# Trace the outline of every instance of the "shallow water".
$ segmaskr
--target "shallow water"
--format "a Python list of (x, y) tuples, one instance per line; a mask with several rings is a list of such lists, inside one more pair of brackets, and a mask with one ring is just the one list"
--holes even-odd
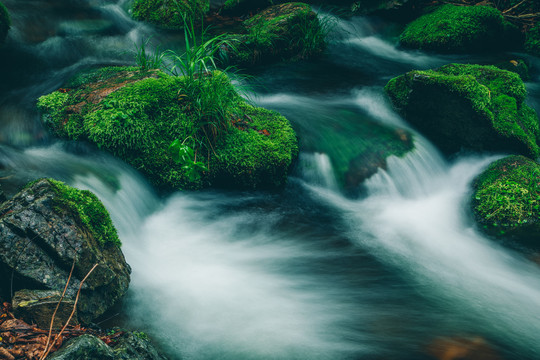
[[(281, 64), (254, 70), (249, 84), (255, 104), (280, 111), (291, 120), (301, 139), (301, 156), (285, 190), (277, 193), (217, 191), (158, 195), (134, 169), (88, 145), (59, 141), (47, 135), (34, 108), (36, 98), (54, 90), (73, 73), (90, 66), (131, 63), (134, 44), (152, 37), (152, 43), (176, 48), (178, 36), (135, 22), (127, 14), (128, 1), (37, 1), (3, 0), (13, 14), (13, 26), (6, 47), (0, 50), (4, 82), (0, 87), (0, 173), (6, 193), (37, 177), (51, 176), (96, 193), (109, 210), (123, 242), (123, 251), (133, 271), (129, 293), (116, 322), (148, 332), (171, 359), (428, 359), (428, 347), (439, 337), (482, 337), (505, 359), (538, 359), (540, 354), (536, 333), (540, 326), (540, 272), (526, 250), (517, 252), (483, 237), (474, 227), (466, 205), (471, 180), (491, 161), (504, 154), (462, 154), (448, 162), (423, 137), (415, 135), (416, 150), (404, 158), (389, 158), (387, 171), (380, 171), (364, 184), (361, 198), (349, 198), (340, 193), (332, 167), (333, 159), (323, 152), (321, 144), (334, 139), (332, 132), (357, 130), (358, 123), (368, 121), (415, 132), (392, 109), (382, 90), (388, 79), (411, 69), (436, 67), (452, 61), (484, 63), (514, 56), (506, 53), (486, 56), (438, 56), (399, 49), (394, 44), (396, 26), (379, 19), (357, 17), (338, 21), (327, 57), (308, 62)], [(539, 75), (534, 70), (529, 84), (531, 106), (540, 105)], [(340, 153), (340, 143), (333, 143), (333, 156)], [(538, 69), (539, 59), (531, 59)]]

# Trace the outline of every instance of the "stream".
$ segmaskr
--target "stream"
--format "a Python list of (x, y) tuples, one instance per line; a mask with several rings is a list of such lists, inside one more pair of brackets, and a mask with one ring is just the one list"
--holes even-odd
[[(133, 271), (128, 297), (108, 322), (147, 332), (170, 359), (392, 359), (415, 360), (430, 359), (429, 348), (438, 338), (482, 338), (503, 359), (540, 359), (540, 269), (528, 251), (501, 245), (479, 234), (466, 207), (472, 179), (501, 154), (460, 154), (448, 161), (421, 135), (415, 133), (415, 150), (402, 158), (390, 157), (387, 170), (380, 170), (363, 184), (360, 196), (344, 196), (338, 188), (330, 157), (317, 146), (334, 138), (330, 132), (353, 128), (358, 121), (369, 121), (414, 132), (392, 108), (382, 89), (389, 79), (410, 70), (434, 68), (451, 62), (490, 63), (511, 58), (514, 54), (441, 56), (415, 51), (403, 51), (395, 46), (398, 26), (373, 17), (333, 18), (335, 25), (327, 55), (320, 59), (255, 68), (239, 85), (250, 90), (250, 98), (256, 105), (279, 111), (291, 121), (300, 138), (301, 154), (285, 189), (279, 192), (209, 190), (160, 195), (131, 167), (88, 144), (61, 141), (50, 136), (40, 122), (35, 106), (38, 97), (60, 88), (63, 82), (80, 70), (94, 66), (133, 64), (135, 45), (147, 39), (162, 48), (181, 49), (180, 36), (133, 21), (127, 12), (129, 1), (85, 0), (2, 0), (11, 13), (13, 25), (4, 48), (0, 49), (2, 80), (0, 87), (0, 175), (5, 193), (11, 194), (35, 177), (53, 177), (79, 188), (92, 190), (104, 202), (119, 233), (124, 254)], [(532, 80), (527, 85), (530, 105), (540, 111), (540, 59), (530, 58)], [(336, 154), (343, 145), (331, 143)]]

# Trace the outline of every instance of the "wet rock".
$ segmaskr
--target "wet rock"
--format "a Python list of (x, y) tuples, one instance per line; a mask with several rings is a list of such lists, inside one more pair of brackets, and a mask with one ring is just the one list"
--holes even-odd
[(502, 360), (502, 359), (486, 340), (478, 336), (473, 337), (464, 337), (442, 338), (437, 339), (429, 346), (428, 351), (435, 359), (442, 360)]
[(209, 10), (209, 0), (203, 0), (135, 0), (132, 5), (131, 10), (132, 15), (135, 19), (148, 22), (163, 28), (172, 29), (182, 29), (184, 26), (183, 16), (189, 21), (197, 23), (203, 18), (205, 13)]
[(517, 74), (490, 66), (451, 64), (435, 70), (419, 71), (412, 71), (389, 81), (385, 89), (397, 110), (424, 135), (446, 154), (452, 154), (462, 150), (511, 152), (536, 157), (540, 154), (540, 149), (537, 142), (540, 132), (537, 113), (524, 102), (527, 94), (524, 84)]
[(70, 284), (66, 295), (74, 299), (81, 281), (96, 263), (98, 265), (82, 286), (78, 307), (79, 319), (83, 322), (89, 322), (105, 312), (112, 306), (126, 293), (130, 278), (130, 270), (119, 247), (119, 241), (109, 216), (105, 209), (97, 197), (88, 191), (81, 191), (51, 179), (42, 179), (29, 185), (0, 207), (0, 290), (9, 296), (12, 280), (14, 292), (20, 289), (47, 290), (63, 290), (68, 279), (72, 265), (75, 264)]
[(82, 335), (68, 341), (60, 350), (59, 350), (46, 358), (50, 360), (82, 360), (80, 359), (89, 360), (115, 360), (114, 354), (111, 348), (98, 338), (91, 335)]
[(522, 41), (520, 32), (517, 27), (506, 21), (498, 9), (488, 6), (460, 6), (449, 4), (439, 7), (434, 11), (419, 18), (409, 24), (400, 36), (400, 44), (410, 48), (430, 50), (447, 53), (477, 52), (497, 49), (498, 51), (515, 47)]
[[(51, 290), (30, 290), (24, 289), (16, 292), (12, 300), (12, 306), (14, 315), (19, 318), (30, 324), (34, 324), (41, 329), (49, 329), (51, 320), (62, 295), (61, 291)], [(53, 328), (61, 328), (68, 320), (71, 314), (75, 304), (73, 299), (64, 297), (57, 310), (54, 319)], [(76, 311), (69, 323), (71, 325), (76, 325), (78, 322)]]
[(113, 346), (113, 351), (115, 356), (115, 360), (165, 360), (166, 358), (158, 352), (159, 351), (155, 348), (146, 334), (141, 332), (127, 332), (119, 340), (116, 345)]
[(229, 39), (235, 46), (235, 50), (228, 47), (222, 47), (223, 56), (228, 58), (230, 63), (238, 65), (247, 66), (287, 59), (298, 59), (311, 57), (320, 53), (325, 49), (326, 44), (325, 40), (326, 30), (308, 4), (295, 2), (276, 5), (267, 8), (243, 22), (244, 34), (229, 35)]
[(474, 192), (471, 197), (472, 210), (481, 229), (491, 235), (502, 238), (514, 240), (526, 246), (538, 249), (540, 245), (538, 241), (540, 237), (540, 164), (523, 156), (509, 156), (493, 163), (473, 181)]

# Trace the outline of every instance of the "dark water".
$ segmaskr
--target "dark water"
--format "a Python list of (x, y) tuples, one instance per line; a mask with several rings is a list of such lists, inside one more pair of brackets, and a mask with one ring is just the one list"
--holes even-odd
[[(536, 338), (540, 327), (540, 271), (527, 252), (516, 252), (500, 246), (477, 233), (465, 208), (471, 179), (499, 155), (462, 155), (448, 162), (421, 136), (415, 135), (416, 150), (403, 159), (390, 158), (388, 171), (381, 171), (366, 182), (362, 199), (345, 198), (337, 188), (329, 154), (322, 153), (320, 144), (331, 144), (332, 156), (338, 156), (344, 145), (331, 129), (354, 129), (357, 122), (370, 121), (398, 128), (410, 128), (391, 108), (381, 89), (390, 78), (410, 70), (436, 67), (453, 61), (485, 63), (510, 58), (515, 54), (450, 57), (396, 49), (394, 42), (398, 26), (369, 18), (338, 19), (328, 56), (317, 60), (255, 69), (248, 83), (254, 103), (280, 111), (291, 120), (301, 138), (302, 154), (287, 187), (280, 193), (206, 191), (158, 196), (135, 170), (88, 145), (63, 142), (50, 137), (41, 125), (34, 107), (37, 97), (57, 89), (71, 74), (91, 66), (132, 63), (134, 44), (152, 36), (152, 43), (178, 48), (177, 35), (158, 31), (129, 19), (126, 1), (42, 1), (4, 0), (14, 19), (7, 45), (0, 51), (2, 79), (0, 90), (0, 174), (5, 191), (13, 192), (27, 181), (42, 176), (54, 177), (79, 187), (93, 190), (106, 204), (121, 235), (124, 252), (133, 269), (132, 284), (118, 321), (149, 333), (173, 359), (430, 359), (429, 350), (438, 338), (482, 338), (505, 359), (540, 359), (540, 346)], [(540, 106), (539, 74), (533, 70), (533, 80), (528, 84), (531, 106)], [(530, 59), (537, 70), (540, 60)]]

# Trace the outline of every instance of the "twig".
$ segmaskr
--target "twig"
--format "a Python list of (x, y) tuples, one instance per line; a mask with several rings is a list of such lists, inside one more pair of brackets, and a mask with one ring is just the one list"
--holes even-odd
[(536, 13), (534, 13), (518, 15), (505, 15), (505, 17), (513, 19), (526, 19), (538, 17), (540, 16), (540, 12)]
[(0, 355), (2, 358), (3, 359), (11, 360), (15, 360), (15, 357), (4, 348), (2, 347), (0, 347)]
[(75, 300), (74, 304), (73, 309), (66, 323), (61, 330), (55, 337), (52, 343), (48, 348), (45, 348), (45, 351), (39, 360), (43, 360), (47, 357), (51, 350), (54, 344), (55, 344), (66, 328), (71, 320), (76, 310), (76, 308), (82, 287), (84, 283), (89, 276), (99, 264), (95, 264), (90, 270), (80, 283), (80, 284)]
[(522, 0), (522, 1), (518, 3), (510, 8), (505, 10), (505, 11), (501, 12), (504, 14), (506, 14), (506, 13), (511, 11), (518, 7), (526, 1), (527, 0)]
[(69, 275), (69, 276), (62, 294), (60, 300), (59, 300), (51, 318), (50, 326), (46, 346), (45, 344), (45, 349), (47, 349), (49, 345), (51, 339), (54, 320), (57, 312), (59, 308), (67, 290), (74, 269), (75, 263), (75, 257), (74, 257), (71, 269)]

